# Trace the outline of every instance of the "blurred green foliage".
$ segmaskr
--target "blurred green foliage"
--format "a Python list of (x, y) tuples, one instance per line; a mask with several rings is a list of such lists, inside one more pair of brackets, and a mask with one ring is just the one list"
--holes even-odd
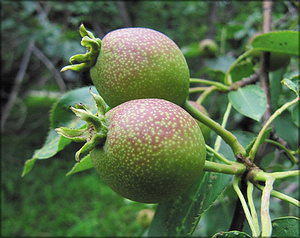
[[(61, 89), (56, 81), (54, 70), (50, 68), (33, 52), (14, 106), (1, 137), (1, 213), (2, 223), (1, 236), (141, 236), (145, 231), (135, 220), (138, 211), (150, 205), (129, 202), (117, 195), (100, 180), (93, 170), (65, 178), (65, 173), (70, 170), (74, 162), (74, 153), (79, 145), (70, 145), (66, 151), (60, 153), (52, 160), (42, 162), (25, 178), (20, 178), (24, 161), (32, 156), (34, 150), (41, 147), (48, 130), (48, 113), (52, 104), (57, 98)], [(196, 57), (187, 57), (192, 77), (197, 77), (216, 74), (228, 66), (228, 59), (232, 60), (244, 52), (250, 38), (257, 32), (261, 31), (262, 15), (261, 2), (257, 1), (248, 2), (226, 1), (220, 2), (210, 1), (130, 1), (126, 2), (106, 1), (1, 1), (1, 101), (4, 106), (12, 89), (14, 81), (29, 43), (33, 39), (36, 47), (40, 50), (56, 70), (60, 70), (74, 53), (84, 52), (84, 48), (80, 45), (79, 24), (83, 23), (100, 38), (110, 31), (118, 28), (132, 26), (153, 28), (166, 34), (182, 48), (191, 45), (196, 46), (200, 40), (210, 37), (214, 39), (220, 47), (220, 55), (215, 59), (207, 59)], [(233, 196), (232, 191), (225, 194), (202, 219), (195, 235), (205, 235), (217, 232), (216, 227), (220, 230), (226, 230), (231, 220), (223, 222), (220, 215), (216, 220), (213, 215), (221, 212), (226, 214), (233, 209), (233, 202), (227, 199)], [(299, 30), (298, 15), (293, 13), (297, 7), (293, 2), (287, 1), (273, 4), (273, 30)], [(62, 78), (67, 90), (91, 84), (89, 73), (64, 72)], [(212, 117), (218, 121), (225, 110), (226, 95), (216, 95), (204, 103)], [(291, 116), (287, 113), (275, 124), (281, 135), (294, 147), (297, 142), (290, 136), (296, 128), (284, 119)], [(258, 126), (233, 111), (228, 124), (229, 129), (249, 129), (258, 130)], [(275, 216), (284, 210), (295, 216), (293, 209), (288, 206), (283, 207), (277, 201), (271, 211)], [(276, 92), (285, 91), (274, 81), (272, 90)], [(280, 98), (273, 96), (274, 104), (281, 104), (283, 100), (281, 94)], [(289, 67), (295, 69), (299, 62), (294, 57)], [(284, 156), (276, 150), (275, 153), (279, 161)], [(53, 94), (35, 94), (36, 91), (55, 93)], [(280, 72), (274, 72), (272, 77), (276, 78)], [(277, 186), (287, 186), (285, 181)], [(298, 195), (294, 189), (292, 195)]]

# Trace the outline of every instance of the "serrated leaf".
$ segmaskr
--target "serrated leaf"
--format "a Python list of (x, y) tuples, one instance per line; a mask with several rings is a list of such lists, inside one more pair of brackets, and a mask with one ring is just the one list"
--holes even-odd
[(272, 221), (272, 237), (299, 237), (300, 235), (300, 231), (299, 233), (300, 227), (300, 219), (297, 217), (287, 216), (289, 217), (283, 217), (277, 218)]
[(299, 75), (298, 75), (290, 79), (285, 78), (280, 82), (287, 87), (294, 92), (295, 92), (296, 95), (299, 96)]
[(265, 33), (257, 36), (254, 38), (251, 44), (254, 49), (262, 51), (284, 53), (294, 55), (299, 55), (299, 32), (295, 31), (275, 31), (273, 32)]
[(24, 176), (30, 172), (34, 165), (37, 159), (47, 159), (53, 157), (57, 153), (62, 150), (65, 146), (71, 143), (71, 140), (57, 134), (54, 129), (57, 127), (63, 126), (73, 128), (79, 128), (83, 127), (85, 123), (77, 118), (74, 113), (70, 110), (70, 106), (72, 106), (78, 103), (82, 103), (88, 107), (92, 112), (96, 112), (97, 110), (95, 103), (92, 96), (89, 92), (90, 89), (96, 91), (94, 87), (85, 87), (70, 91), (63, 95), (54, 105), (51, 112), (50, 118), (51, 124), (49, 132), (43, 147), (35, 151), (32, 158), (26, 161), (23, 169), (22, 176)]
[(35, 151), (33, 157), (30, 159), (26, 161), (22, 172), (22, 176), (24, 176), (29, 173), (32, 169), (37, 159), (47, 159), (53, 156), (58, 152), (62, 150), (65, 146), (71, 143), (71, 141), (65, 138), (58, 135), (54, 130), (55, 129), (51, 129), (42, 148), (39, 149)]
[(54, 155), (59, 151), (63, 149), (66, 145), (68, 145), (71, 141), (66, 138), (57, 135), (57, 133), (52, 129), (51, 129), (48, 135), (45, 143), (43, 147), (39, 149), (34, 152), (33, 158), (42, 159), (46, 159), (53, 156)]
[(266, 109), (266, 97), (262, 89), (257, 85), (247, 85), (249, 86), (242, 87), (235, 91), (231, 91), (228, 95), (229, 100), (237, 111), (242, 114), (257, 121), (261, 120), (260, 119), (263, 115)]
[(250, 238), (251, 236), (244, 232), (238, 231), (230, 231), (226, 232), (219, 232), (212, 236), (212, 238)]
[(78, 128), (82, 126), (85, 122), (76, 117), (74, 113), (70, 109), (70, 107), (80, 103), (84, 104), (91, 112), (96, 113), (97, 109), (94, 101), (92, 96), (89, 91), (96, 92), (95, 87), (82, 87), (84, 88), (79, 88), (68, 92), (61, 97), (54, 106), (51, 111), (50, 120), (51, 125), (50, 126), (54, 129), (60, 127), (65, 127)]
[(67, 176), (80, 172), (90, 169), (94, 168), (94, 166), (91, 158), (90, 155), (88, 155), (86, 156), (80, 160), (80, 162), (75, 163), (75, 164), (72, 168), (66, 175)]
[[(177, 198), (158, 205), (155, 216), (149, 230), (148, 236), (191, 236), (193, 231), (196, 227), (203, 213), (209, 209), (230, 183), (232, 176), (224, 174), (211, 172), (205, 172), (188, 191)], [(233, 131), (234, 134), (243, 146), (249, 145), (255, 136), (251, 133), (247, 133), (239, 131)], [(226, 158), (233, 160), (234, 156), (228, 145), (221, 142), (220, 153), (226, 156)], [(210, 160), (214, 160), (212, 157)]]

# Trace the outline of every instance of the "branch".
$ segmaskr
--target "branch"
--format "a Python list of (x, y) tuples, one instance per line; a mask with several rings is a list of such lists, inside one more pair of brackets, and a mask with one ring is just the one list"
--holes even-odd
[(259, 78), (259, 77), (258, 73), (255, 73), (246, 78), (243, 78), (243, 79), (236, 82), (231, 85), (229, 89), (231, 91), (237, 90), (238, 88), (243, 87), (250, 84), (255, 83)]
[(194, 78), (190, 78), (190, 83), (197, 83), (209, 85), (214, 86), (218, 88), (218, 90), (224, 91), (228, 91), (229, 87), (228, 86), (223, 84), (219, 82), (209, 80), (201, 79)]
[(253, 160), (256, 154), (259, 147), (263, 141), (263, 136), (268, 127), (270, 126), (273, 121), (274, 120), (284, 111), (289, 107), (299, 102), (299, 97), (298, 97), (293, 100), (285, 104), (275, 111), (273, 115), (266, 121), (263, 127), (260, 131), (249, 153), (250, 160)]
[(38, 57), (42, 62), (53, 74), (59, 87), (61, 92), (63, 92), (66, 90), (66, 86), (60, 73), (55, 67), (53, 64), (47, 57), (44, 53), (35, 46), (34, 45), (33, 50), (34, 55)]
[[(265, 93), (267, 98), (267, 102), (266, 111), (263, 118), (264, 122), (268, 120), (268, 118), (272, 115), (271, 106), (271, 100), (269, 86), (269, 77), (267, 69), (269, 65), (270, 61), (270, 53), (268, 52), (262, 52), (260, 60), (261, 60), (260, 69), (260, 80), (261, 86)], [(263, 33), (265, 33), (270, 32), (271, 28), (272, 10), (272, 6), (273, 2), (271, 1), (263, 1)]]
[(117, 5), (122, 19), (123, 19), (125, 27), (132, 27), (132, 22), (128, 13), (127, 6), (126, 8), (126, 3), (123, 1), (117, 1)]
[(194, 88), (189, 88), (189, 94), (202, 92), (206, 90), (208, 88), (206, 87), (192, 87)]
[(270, 237), (272, 233), (272, 229), (271, 218), (269, 213), (269, 209), (270, 199), (271, 193), (273, 189), (273, 184), (276, 178), (270, 177), (266, 180), (265, 185), (265, 186), (262, 192), (261, 207), (261, 231), (261, 236), (264, 237)]
[(206, 160), (205, 162), (204, 171), (210, 172), (214, 172), (226, 174), (235, 175), (241, 175), (246, 171), (246, 167), (244, 164), (236, 162), (231, 163), (230, 165), (226, 164), (221, 164), (219, 163)]
[[(240, 199), (237, 199), (235, 205), (234, 215), (233, 216), (229, 230), (230, 231), (234, 230), (241, 231), (243, 230), (244, 223), (246, 216), (245, 218), (245, 213), (241, 202)], [(243, 197), (247, 198), (246, 194), (247, 186), (244, 180), (245, 179), (241, 179), (241, 186), (240, 190)]]
[(232, 133), (225, 129), (219, 124), (193, 107), (188, 101), (186, 101), (183, 107), (187, 112), (191, 114), (194, 118), (198, 120), (213, 130), (219, 135), (223, 138), (223, 139), (231, 148), (235, 156), (246, 156), (246, 152), (245, 148), (241, 145), (237, 139)]
[[(221, 126), (224, 128), (225, 128), (230, 114), (232, 107), (232, 105), (229, 101), (225, 112), (226, 113), (224, 113), (222, 122)], [(214, 149), (217, 151), (220, 149), (221, 145), (221, 137), (218, 135), (215, 141)]]
[(267, 139), (265, 141), (266, 143), (270, 143), (278, 147), (285, 152), (286, 155), (293, 165), (297, 163), (298, 161), (298, 159), (292, 154), (290, 150), (285, 147), (285, 146), (278, 142), (273, 140)]
[(228, 165), (230, 165), (234, 163), (234, 162), (227, 159), (222, 155), (212, 148), (210, 146), (206, 145), (205, 144), (207, 151), (208, 151), (214, 154), (216, 158)]
[(233, 183), (233, 187), (235, 191), (238, 196), (240, 201), (245, 215), (251, 230), (252, 234), (252, 236), (257, 237), (258, 237), (259, 234), (257, 232), (255, 228), (255, 226), (253, 222), (253, 218), (252, 218), (251, 214), (247, 205), (247, 200), (246, 202), (245, 197), (244, 195), (240, 189), (238, 185), (239, 179), (241, 179), (236, 176), (235, 175)]
[(5, 127), (4, 127), (12, 108), (16, 101), (17, 97), (19, 91), (25, 75), (30, 59), (33, 49), (34, 45), (34, 41), (35, 40), (31, 39), (28, 44), (27, 49), (24, 54), (20, 65), (19, 70), (15, 79), (14, 85), (8, 99), (8, 101), (4, 108), (2, 112), (1, 124), (1, 128), (3, 132)]
[[(298, 207), (300, 207), (300, 202), (296, 199), (289, 196), (283, 193), (279, 192), (275, 190), (272, 190), (271, 193), (272, 196), (277, 198), (283, 201), (285, 201), (289, 203)], [(261, 190), (265, 189), (263, 188), (265, 187), (257, 183), (254, 184), (254, 185)]]
[(259, 234), (260, 232), (259, 224), (254, 202), (253, 199), (253, 193), (254, 185), (249, 181), (247, 181), (247, 194), (248, 204), (250, 209), (251, 215), (253, 219), (253, 224), (257, 233)]
[(208, 22), (208, 29), (206, 38), (213, 39), (215, 35), (216, 27), (216, 23), (218, 19), (218, 13), (217, 15), (218, 8), (217, 10), (218, 6), (216, 2), (209, 2), (209, 12), (208, 17), (209, 15)]
[(207, 87), (201, 94), (196, 101), (198, 104), (202, 104), (202, 103), (206, 98), (207, 97), (213, 92), (218, 90), (219, 89), (215, 86), (209, 86), (211, 87)]

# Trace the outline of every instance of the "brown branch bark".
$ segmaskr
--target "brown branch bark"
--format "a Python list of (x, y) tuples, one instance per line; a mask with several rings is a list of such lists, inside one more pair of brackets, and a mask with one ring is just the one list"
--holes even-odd
[(1, 121), (1, 127), (2, 131), (4, 131), (6, 122), (10, 114), (11, 110), (15, 103), (25, 75), (32, 53), (34, 45), (34, 41), (35, 40), (31, 39), (28, 44), (27, 50), (25, 52), (22, 59), (19, 70), (16, 76), (12, 90), (9, 96), (8, 101), (4, 107), (1, 114), (2, 114)]
[(246, 78), (243, 78), (243, 79), (236, 82), (231, 85), (229, 90), (231, 91), (236, 90), (241, 87), (243, 87), (250, 84), (254, 83), (259, 79), (259, 75), (256, 73), (253, 74)]
[(33, 53), (48, 69), (48, 70), (52, 72), (57, 83), (59, 87), (61, 92), (65, 91), (66, 90), (66, 86), (64, 82), (62, 77), (61, 77), (60, 73), (55, 67), (53, 64), (47, 57), (44, 53), (35, 46), (33, 46)]
[(217, 5), (218, 3), (214, 1), (210, 2), (209, 3), (209, 12), (208, 17), (209, 15), (208, 23), (208, 27), (207, 38), (212, 39), (214, 39), (215, 35), (215, 29), (216, 31), (215, 25), (217, 24), (215, 24), (217, 20)]
[[(267, 98), (267, 104), (266, 111), (263, 117), (263, 123), (268, 120), (272, 113), (271, 104), (271, 100), (269, 86), (269, 75), (267, 69), (269, 64), (270, 58), (270, 53), (266, 52), (263, 52), (260, 59), (261, 61), (259, 73), (260, 77), (260, 82), (261, 86), (265, 93)], [(271, 31), (272, 14), (272, 9), (273, 1), (264, 1), (262, 2), (263, 6), (263, 33), (266, 33)]]
[[(267, 69), (269, 68), (270, 58), (270, 53), (268, 52), (262, 52), (260, 59), (260, 70), (259, 68), (260, 82), (261, 86), (266, 96), (267, 101), (266, 110), (265, 115), (264, 113), (262, 124), (263, 124), (269, 119), (272, 114), (271, 97), (270, 93), (269, 80), (269, 74)], [(272, 18), (272, 9), (273, 1), (264, 1), (262, 2), (263, 8), (263, 26), (262, 24), (263, 33), (266, 33), (271, 31)], [(263, 144), (258, 151), (255, 161), (256, 164), (259, 165), (263, 157), (267, 144)], [(275, 134), (274, 129), (273, 130), (273, 134)]]
[(126, 6), (126, 2), (122, 1), (118, 1), (117, 3), (117, 7), (118, 6), (121, 17), (123, 19), (125, 27), (132, 27), (132, 22), (130, 17), (128, 13), (127, 7)]
[[(260, 61), (261, 63), (258, 76), (260, 81), (261, 86), (265, 93), (267, 98), (267, 108), (263, 118), (263, 123), (265, 123), (272, 114), (271, 107), (271, 100), (269, 88), (269, 77), (267, 69), (268, 68), (270, 53), (264, 52), (261, 55)], [(230, 228), (230, 230), (235, 230), (242, 231), (243, 226), (245, 219), (245, 215), (243, 209), (239, 200), (237, 200), (234, 214)], [(263, 15), (263, 33), (269, 32), (271, 29), (272, 7), (273, 1), (262, 1)], [(241, 190), (245, 198), (247, 186), (245, 182), (241, 184)], [(262, 158), (258, 155), (254, 163), (258, 166), (260, 161), (257, 161), (257, 158)], [(264, 146), (260, 146), (261, 152), (264, 151)]]

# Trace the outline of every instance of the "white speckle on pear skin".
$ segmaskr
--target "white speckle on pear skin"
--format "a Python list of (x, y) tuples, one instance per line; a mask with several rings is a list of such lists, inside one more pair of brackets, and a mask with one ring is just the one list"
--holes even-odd
[[(153, 203), (181, 192), (189, 186), (202, 172), (205, 159), (205, 146), (203, 138), (197, 122), (183, 109), (177, 105), (168, 101), (160, 99), (141, 99), (130, 101), (122, 104), (110, 110), (106, 115), (109, 125), (108, 132), (104, 148), (106, 156), (99, 162), (100, 173), (105, 181), (116, 191), (127, 198), (137, 201)], [(164, 187), (167, 182), (168, 188)]]
[(95, 86), (109, 106), (113, 107), (129, 100), (141, 98), (160, 98), (168, 100), (180, 105), (182, 105), (188, 94), (189, 82), (189, 70), (185, 59), (179, 48), (170, 38), (159, 32), (151, 29), (143, 28), (125, 28), (109, 32), (102, 40), (101, 50), (95, 66), (91, 70), (91, 76)]

